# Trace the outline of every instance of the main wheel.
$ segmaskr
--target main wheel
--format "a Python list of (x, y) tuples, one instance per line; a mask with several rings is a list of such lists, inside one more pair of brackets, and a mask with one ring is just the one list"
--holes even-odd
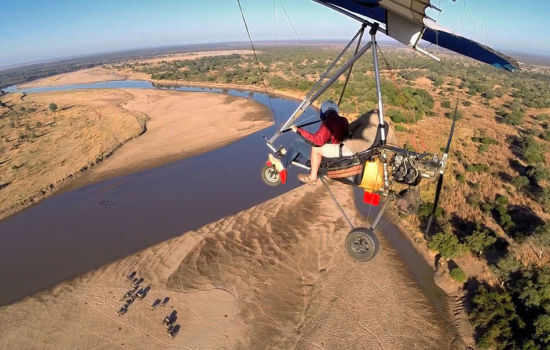
[(378, 250), (379, 245), (375, 235), (372, 229), (363, 228), (362, 226), (351, 231), (347, 236), (345, 242), (346, 249), (349, 255), (354, 259), (363, 262), (370, 260), (375, 256)]
[(280, 175), (277, 171), (273, 166), (265, 165), (264, 166), (261, 171), (261, 176), (264, 183), (270, 186), (277, 186), (281, 184), (281, 179)]

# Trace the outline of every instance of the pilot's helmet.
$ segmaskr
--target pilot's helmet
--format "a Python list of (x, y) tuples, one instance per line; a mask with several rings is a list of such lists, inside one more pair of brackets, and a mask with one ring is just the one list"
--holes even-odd
[(330, 100), (327, 100), (322, 103), (320, 110), (320, 118), (323, 122), (330, 113), (330, 111), (334, 111), (334, 112), (338, 113), (339, 109), (337, 104)]

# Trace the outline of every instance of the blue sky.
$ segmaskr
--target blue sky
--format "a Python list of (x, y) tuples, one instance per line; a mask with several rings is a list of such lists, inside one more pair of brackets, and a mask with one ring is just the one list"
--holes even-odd
[[(14, 1), (0, 0), (0, 38), (2, 45), (0, 52), (0, 67), (48, 59), (141, 48), (200, 43), (246, 41), (247, 39), (236, 0), (39, 0)], [(429, 13), (441, 24), (461, 34), (501, 50), (509, 50), (550, 55), (550, 1), (542, 0), (519, 1), (503, 0), (431, 0), (444, 11)], [(316, 39), (348, 39), (359, 28), (355, 22), (310, 0), (240, 0), (254, 40), (297, 40), (281, 5), (285, 8), (301, 40)]]

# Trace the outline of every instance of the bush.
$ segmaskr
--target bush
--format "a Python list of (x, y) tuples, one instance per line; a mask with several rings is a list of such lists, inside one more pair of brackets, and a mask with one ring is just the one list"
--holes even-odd
[(466, 171), (471, 172), (481, 173), (482, 172), (486, 172), (490, 169), (489, 168), (486, 164), (481, 164), (477, 163), (479, 164), (471, 164), (466, 167)]
[(545, 131), (540, 133), (539, 136), (542, 139), (546, 141), (550, 141), (550, 130), (545, 130)]
[(455, 111), (445, 113), (445, 116), (450, 119), (456, 118), (456, 120), (458, 120), (462, 119), (463, 115), (461, 110), (459, 109), (453, 110)]
[(401, 125), (395, 125), (395, 129), (396, 131), (400, 131), (403, 132), (409, 130)]
[(542, 152), (541, 147), (535, 140), (531, 135), (526, 135), (521, 140), (520, 144), (522, 155), (529, 164), (542, 163), (544, 162), (544, 155)]
[(539, 163), (532, 166), (527, 167), (527, 177), (531, 180), (539, 184), (543, 181), (549, 181), (550, 179), (550, 170), (543, 165), (545, 164)]
[(461, 183), (465, 183), (466, 179), (465, 181), (465, 176), (461, 173), (457, 174), (456, 177), (457, 181)]
[(386, 115), (390, 117), (393, 122), (398, 123), (408, 123), (410, 122), (407, 117), (402, 112), (398, 110), (391, 109), (386, 112)]
[(520, 177), (516, 177), (511, 180), (512, 185), (514, 185), (517, 189), (521, 191), (523, 189), (530, 183), (529, 179), (525, 176), (518, 176)]
[(541, 191), (537, 197), (537, 200), (542, 206), (546, 212), (550, 212), (550, 187), (547, 186)]
[(448, 100), (444, 100), (442, 101), (441, 102), (441, 107), (447, 108), (451, 108), (451, 102)]
[(503, 118), (503, 122), (510, 125), (517, 125), (521, 124), (523, 119), (524, 115), (521, 111), (515, 111), (508, 114)]
[(428, 239), (428, 248), (432, 250), (440, 253), (445, 259), (449, 259), (457, 256), (462, 253), (463, 247), (459, 242), (457, 237), (451, 233), (446, 233), (440, 232), (433, 236)]
[(54, 103), (50, 103), (49, 105), (49, 109), (53, 112), (55, 112), (58, 108), (58, 106)]
[(458, 267), (454, 267), (450, 272), (450, 276), (455, 280), (461, 283), (465, 283), (467, 279), (467, 277), (463, 270)]
[(462, 101), (462, 105), (465, 106), (469, 106), (473, 103), (469, 102), (471, 101), (466, 100)]

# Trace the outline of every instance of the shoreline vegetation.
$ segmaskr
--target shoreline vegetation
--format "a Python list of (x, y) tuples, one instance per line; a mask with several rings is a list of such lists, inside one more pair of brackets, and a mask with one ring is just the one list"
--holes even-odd
[[(423, 202), (416, 215), (401, 216), (400, 224), (409, 232), (407, 236), (427, 260), (436, 266), (436, 279), (448, 294), (457, 298), (457, 307), (464, 316), (467, 310), (479, 347), (505, 348), (527, 343), (534, 349), (550, 345), (550, 323), (546, 318), (550, 297), (544, 286), (549, 275), (550, 217), (549, 163), (550, 77), (546, 68), (539, 68), (513, 73), (504, 72), (452, 55), (442, 55), (442, 64), (437, 65), (425, 58), (391, 48), (386, 53), (400, 52), (400, 56), (387, 54), (391, 69), (382, 69), (382, 85), (387, 115), (395, 123), (398, 139), (412, 149), (438, 153), (446, 138), (455, 102), (460, 95), (458, 129), (454, 138), (441, 207), (437, 220), (438, 233), (426, 240), (421, 230), (431, 208), (432, 189), (429, 185), (420, 193)], [(253, 58), (248, 54), (208, 55), (195, 59), (135, 61), (105, 65), (100, 69), (132, 79), (148, 80), (157, 83), (247, 89), (264, 92)], [(272, 48), (261, 48), (260, 62), (267, 78), (268, 92), (299, 99), (312, 83), (333, 53), (332, 49)], [(369, 58), (356, 66), (341, 107), (344, 115), (352, 118), (377, 105)], [(325, 96), (336, 99), (344, 81), (340, 81)], [(454, 321), (466, 327), (464, 317)]]

